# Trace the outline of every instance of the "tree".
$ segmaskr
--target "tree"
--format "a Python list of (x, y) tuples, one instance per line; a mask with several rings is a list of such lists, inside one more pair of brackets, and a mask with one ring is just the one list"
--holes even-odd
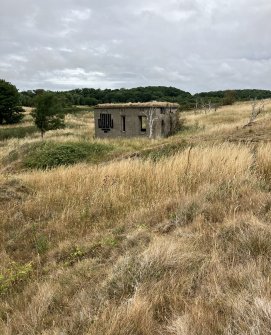
[(158, 117), (156, 113), (156, 109), (155, 107), (151, 107), (147, 110), (149, 111), (144, 112), (145, 115), (148, 123), (149, 129), (149, 138), (151, 139), (153, 138), (153, 134), (154, 124), (158, 119)]
[(225, 91), (223, 99), (223, 105), (233, 105), (236, 99), (236, 95), (235, 91), (229, 90), (227, 91)]
[(2, 123), (11, 124), (18, 123), (23, 117), (23, 113), (22, 115), (23, 110), (22, 108), (18, 106), (19, 102), (20, 96), (16, 87), (10, 83), (5, 81), (1, 79), (0, 82), (0, 125), (4, 124)]
[(64, 118), (65, 117), (64, 112), (64, 108), (62, 100), (53, 93), (49, 92), (46, 92), (41, 94), (36, 97), (36, 107), (31, 114), (34, 119), (35, 124), (41, 132), (42, 139), (45, 133), (45, 132), (49, 130), (60, 129), (65, 127)]
[(259, 115), (264, 111), (265, 107), (265, 101), (257, 101), (257, 98), (255, 98), (255, 99), (251, 101), (251, 106), (252, 108), (250, 117), (249, 122), (243, 127), (251, 126), (254, 121), (255, 121), (258, 116)]

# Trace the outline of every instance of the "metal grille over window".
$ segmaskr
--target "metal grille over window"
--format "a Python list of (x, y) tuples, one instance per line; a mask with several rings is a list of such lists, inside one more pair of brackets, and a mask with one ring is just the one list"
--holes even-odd
[(102, 113), (100, 115), (100, 119), (98, 119), (98, 127), (100, 128), (106, 133), (110, 131), (110, 129), (113, 129), (113, 121), (111, 115), (112, 114), (108, 114)]

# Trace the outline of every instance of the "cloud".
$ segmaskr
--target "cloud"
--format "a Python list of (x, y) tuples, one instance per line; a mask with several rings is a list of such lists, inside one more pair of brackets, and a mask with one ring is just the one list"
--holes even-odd
[(45, 1), (37, 0), (0, 0), (1, 7), (0, 18), (0, 77), (13, 82), (20, 89), (46, 88), (59, 90), (80, 87), (112, 88), (151, 85), (170, 85), (192, 92), (234, 88), (263, 88), (270, 89), (271, 61), (271, 47), (269, 33), (271, 29), (271, 3), (267, 0), (122, 0), (49, 0)]

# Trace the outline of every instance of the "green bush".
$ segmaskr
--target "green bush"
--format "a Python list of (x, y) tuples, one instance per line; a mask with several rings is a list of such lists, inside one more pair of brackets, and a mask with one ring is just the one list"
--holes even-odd
[(0, 141), (1, 141), (13, 138), (23, 138), (34, 133), (38, 131), (38, 129), (34, 126), (27, 126), (29, 127), (25, 127), (7, 128), (1, 128), (0, 131)]
[(113, 147), (108, 145), (95, 143), (81, 142), (75, 142), (59, 143), (49, 141), (51, 142), (47, 142), (36, 144), (29, 150), (27, 156), (23, 159), (23, 163), (27, 168), (42, 169), (51, 168), (62, 165), (71, 165), (80, 162), (84, 161), (88, 162), (97, 163), (105, 159), (105, 157), (109, 152), (113, 150)]

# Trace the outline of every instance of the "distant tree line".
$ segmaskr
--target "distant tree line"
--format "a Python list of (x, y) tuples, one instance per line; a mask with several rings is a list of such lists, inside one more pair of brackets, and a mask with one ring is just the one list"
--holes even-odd
[[(215, 104), (218, 106), (225, 105), (229, 105), (237, 101), (246, 101), (254, 99), (262, 99), (271, 98), (271, 91), (267, 90), (246, 89), (244, 90), (231, 90), (196, 93), (194, 96), (189, 93), (173, 87), (155, 86), (151, 86), (147, 87), (140, 87), (129, 89), (105, 89), (105, 90), (90, 88), (76, 89), (63, 92), (50, 92), (62, 98), (66, 105), (86, 105), (93, 106), (100, 103), (119, 103), (134, 102), (163, 101), (178, 102), (183, 110), (194, 108), (198, 101)], [(20, 100), (22, 106), (35, 106), (35, 98), (46, 91), (39, 89), (37, 90), (31, 90), (20, 92)]]
[[(55, 92), (53, 93), (63, 98), (67, 105), (85, 105), (94, 106), (100, 103), (115, 103), (138, 102), (160, 101), (177, 102), (185, 109), (193, 105), (193, 96), (189, 93), (173, 87), (165, 87), (159, 86), (155, 87), (149, 86), (151, 87), (141, 87), (129, 89), (105, 89), (105, 90), (89, 88), (78, 89), (62, 92)], [(29, 90), (20, 92), (21, 104), (25, 106), (34, 106), (36, 96), (44, 92), (43, 90)]]
[(221, 105), (229, 105), (237, 101), (248, 101), (256, 99), (266, 99), (271, 98), (271, 91), (269, 90), (248, 89), (245, 89), (241, 90), (226, 90), (214, 91), (198, 93), (193, 96), (196, 99), (201, 99), (210, 100), (214, 103), (217, 103)]

